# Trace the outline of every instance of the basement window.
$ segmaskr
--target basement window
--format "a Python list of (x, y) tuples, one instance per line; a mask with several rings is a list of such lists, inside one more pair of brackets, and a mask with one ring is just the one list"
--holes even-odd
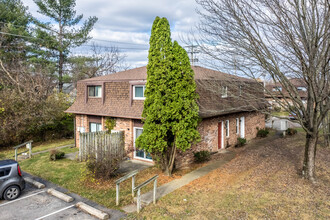
[(88, 86), (88, 96), (91, 97), (101, 97), (102, 91), (102, 86)]

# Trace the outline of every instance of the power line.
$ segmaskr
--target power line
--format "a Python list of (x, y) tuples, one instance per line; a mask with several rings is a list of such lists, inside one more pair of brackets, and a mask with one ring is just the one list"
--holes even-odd
[(140, 44), (136, 43), (124, 42), (117, 41), (107, 40), (92, 38), (91, 41), (100, 41), (113, 43), (126, 44), (134, 45), (145, 46), (150, 46), (147, 44)]
[[(108, 40), (102, 39), (92, 38), (91, 41), (95, 41), (108, 42), (112, 43), (125, 44), (134, 45), (149, 46), (148, 44), (144, 44), (136, 43), (126, 42), (118, 41)], [(8, 24), (18, 27), (22, 27), (27, 28), (26, 26), (18, 25), (16, 25), (11, 23), (1, 22), (0, 20), (0, 23), (10, 25)], [(28, 28), (30, 28), (36, 30), (36, 28), (34, 27), (29, 26)], [(47, 30), (55, 33), (57, 33), (56, 31), (52, 30)]]
[(184, 46), (187, 47), (191, 50), (187, 51), (187, 53), (190, 53), (190, 57), (191, 65), (194, 65), (195, 62), (198, 62), (198, 59), (196, 58), (194, 58), (194, 54), (196, 54), (200, 52), (194, 48), (197, 48), (198, 46), (196, 45), (192, 45), (188, 46)]
[(46, 40), (38, 38), (27, 36), (14, 34), (6, 32), (4, 32), (0, 31), (0, 34), (8, 35), (13, 36), (26, 38), (33, 39), (39, 39), (44, 41)]
[[(45, 41), (47, 40), (43, 39), (35, 37), (26, 36), (22, 35), (14, 34), (6, 32), (4, 32), (0, 31), (0, 34), (3, 34), (13, 36), (19, 37), (32, 39), (37, 40)], [(113, 46), (119, 49), (128, 50), (148, 50), (148, 48), (135, 48), (131, 47), (129, 48), (125, 47)], [(95, 45), (88, 44), (84, 44), (80, 46), (78, 47), (94, 47)], [(110, 49), (114, 47), (105, 46), (101, 45), (103, 46), (99, 46), (101, 47)]]

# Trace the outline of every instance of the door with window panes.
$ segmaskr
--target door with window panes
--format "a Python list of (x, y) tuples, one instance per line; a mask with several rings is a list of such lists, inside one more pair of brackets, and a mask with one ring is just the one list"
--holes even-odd
[(139, 159), (145, 160), (152, 161), (152, 158), (150, 154), (145, 152), (146, 151), (137, 148), (135, 144), (136, 139), (142, 134), (143, 130), (143, 128), (134, 127), (134, 151), (135, 149), (134, 154), (134, 158)]

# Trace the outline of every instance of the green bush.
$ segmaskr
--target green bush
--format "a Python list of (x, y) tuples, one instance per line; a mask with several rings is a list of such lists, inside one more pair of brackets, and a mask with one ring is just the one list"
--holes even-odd
[(91, 157), (87, 160), (86, 167), (89, 173), (93, 175), (93, 178), (100, 179), (100, 178), (104, 179), (108, 179), (114, 176), (120, 165), (120, 164), (123, 160), (123, 158), (118, 158), (104, 157), (103, 155), (98, 158), (92, 157)]
[(211, 160), (210, 159), (210, 152), (208, 151), (199, 151), (194, 153), (194, 158), (195, 162), (199, 163), (207, 161)]
[(238, 142), (236, 146), (239, 147), (240, 147), (246, 144), (246, 142), (247, 142), (245, 138), (242, 138), (238, 137), (237, 140)]
[(51, 150), (50, 153), (50, 160), (54, 160), (53, 161), (64, 158), (65, 154), (64, 152), (55, 150)]
[(280, 112), (281, 111), (281, 107), (275, 106), (273, 108), (275, 112)]
[(262, 137), (262, 138), (267, 136), (269, 133), (270, 132), (266, 129), (259, 129), (257, 133), (257, 137)]
[(286, 131), (287, 135), (290, 135), (291, 136), (296, 134), (297, 132), (297, 130), (293, 128), (288, 128)]

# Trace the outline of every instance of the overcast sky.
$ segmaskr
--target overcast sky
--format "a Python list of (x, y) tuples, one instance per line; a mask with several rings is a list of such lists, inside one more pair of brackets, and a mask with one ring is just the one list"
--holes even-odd
[[(198, 20), (198, 16), (196, 12), (197, 5), (195, 0), (76, 0), (76, 8), (77, 14), (83, 14), (85, 19), (91, 16), (97, 16), (98, 20), (91, 34), (96, 43), (108, 46), (117, 46), (121, 51), (127, 55), (126, 59), (128, 63), (132, 68), (142, 66), (147, 64), (148, 44), (151, 29), (153, 21), (156, 16), (165, 17), (169, 20), (172, 34), (172, 40), (176, 40), (184, 46), (179, 37), (185, 36), (194, 26)], [(50, 20), (41, 15), (37, 11), (38, 9), (33, 0), (22, 0), (34, 17), (44, 21)], [(90, 47), (85, 47), (75, 51), (77, 53), (84, 53)], [(95, 39), (111, 41), (115, 42), (96, 41)], [(122, 43), (115, 43), (117, 42), (124, 42)]]

